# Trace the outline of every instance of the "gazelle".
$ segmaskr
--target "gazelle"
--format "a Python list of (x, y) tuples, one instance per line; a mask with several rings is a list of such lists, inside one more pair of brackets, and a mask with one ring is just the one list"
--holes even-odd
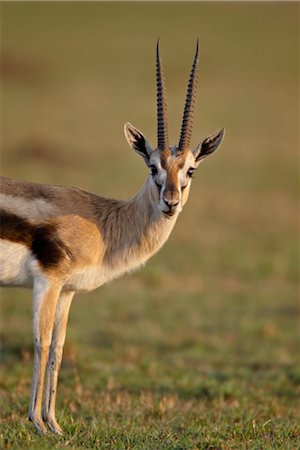
[(224, 128), (200, 142), (195, 148), (191, 148), (192, 125), (195, 101), (198, 64), (198, 43), (189, 79), (179, 144), (169, 147), (165, 84), (158, 40), (156, 52), (157, 102), (157, 147), (153, 149), (142, 133), (127, 122), (124, 129), (127, 142), (144, 160), (151, 173), (137, 194), (128, 201), (121, 201), (104, 198), (80, 189), (38, 184), (3, 178), (1, 184), (1, 214), (0, 281), (2, 286), (20, 286), (33, 288), (34, 365), (29, 417), (40, 434), (47, 432), (46, 424), (53, 433), (62, 434), (61, 429), (55, 417), (55, 407), (58, 375), (61, 362), (69, 311), (73, 297), (76, 292), (93, 290), (110, 280), (141, 265), (160, 249), (169, 236), (182, 209), (188, 198), (193, 172), (203, 160), (217, 149), (223, 139)]

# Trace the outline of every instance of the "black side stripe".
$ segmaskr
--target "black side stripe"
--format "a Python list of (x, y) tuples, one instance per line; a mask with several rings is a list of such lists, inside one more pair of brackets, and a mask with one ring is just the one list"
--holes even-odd
[(12, 242), (21, 243), (27, 246), (28, 248), (38, 260), (42, 266), (46, 269), (57, 267), (60, 262), (66, 258), (66, 256), (71, 257), (71, 252), (61, 239), (58, 237), (56, 225), (49, 223), (45, 223), (37, 225), (30, 223), (25, 219), (14, 214), (0, 210), (0, 236), (1, 238)]

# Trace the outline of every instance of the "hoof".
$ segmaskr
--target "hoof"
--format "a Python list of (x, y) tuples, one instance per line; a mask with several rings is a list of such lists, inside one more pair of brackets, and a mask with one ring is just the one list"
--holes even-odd
[(37, 432), (41, 435), (45, 435), (47, 432), (48, 431), (41, 418), (40, 418), (29, 416), (29, 419), (33, 424)]
[(44, 421), (47, 425), (52, 433), (59, 435), (63, 435), (63, 432), (61, 428), (55, 418), (45, 418)]

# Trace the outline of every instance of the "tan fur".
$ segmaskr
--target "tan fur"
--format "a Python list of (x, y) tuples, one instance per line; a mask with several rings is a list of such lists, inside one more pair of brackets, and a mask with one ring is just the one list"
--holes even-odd
[(72, 254), (72, 259), (68, 261), (63, 261), (60, 267), (64, 272), (60, 271), (60, 276), (65, 280), (75, 269), (82, 267), (95, 266), (101, 264), (106, 250), (106, 246), (103, 241), (100, 231), (96, 224), (87, 219), (81, 217), (77, 215), (61, 215), (56, 218), (53, 221), (58, 231), (57, 233), (59, 237), (67, 246)]

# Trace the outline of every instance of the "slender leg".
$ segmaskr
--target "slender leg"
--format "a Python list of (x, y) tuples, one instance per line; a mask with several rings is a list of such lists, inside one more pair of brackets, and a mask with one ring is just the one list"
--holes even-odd
[(62, 434), (62, 430), (57, 422), (55, 415), (55, 408), (57, 389), (58, 376), (60, 368), (67, 327), (69, 312), (74, 294), (73, 290), (68, 292), (62, 292), (59, 298), (56, 310), (53, 331), (46, 372), (46, 382), (44, 394), (44, 399), (42, 415), (44, 420), (49, 427), (51, 431), (57, 434)]
[(42, 400), (45, 372), (48, 357), (57, 302), (60, 294), (61, 286), (59, 282), (41, 275), (34, 281), (33, 300), (33, 318), (34, 340), (34, 366), (31, 397), (29, 412), (29, 418), (33, 423), (40, 434), (46, 433), (47, 429), (44, 424), (42, 418)]

